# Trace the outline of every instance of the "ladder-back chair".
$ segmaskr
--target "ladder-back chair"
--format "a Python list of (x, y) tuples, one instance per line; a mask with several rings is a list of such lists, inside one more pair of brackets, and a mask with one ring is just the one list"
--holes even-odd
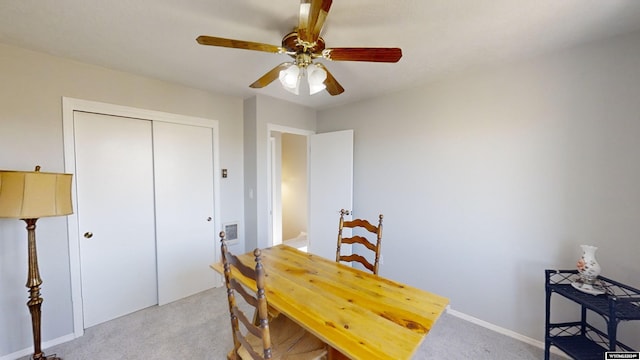
[[(237, 257), (229, 252), (226, 242), (224, 232), (220, 232), (220, 236), (225, 283), (227, 291), (234, 348), (227, 354), (227, 359), (232, 360), (300, 359), (326, 359), (327, 353), (327, 346), (320, 340), (283, 315), (270, 319), (268, 311), (268, 304), (265, 292), (265, 273), (262, 263), (260, 249), (255, 249), (253, 253), (256, 262), (255, 269), (242, 264)], [(236, 301), (236, 294), (240, 294), (245, 303), (253, 308), (256, 314), (254, 321), (249, 320)], [(255, 281), (256, 293), (253, 294), (235, 278), (240, 275)]]
[[(357, 262), (361, 264), (374, 274), (378, 275), (382, 236), (382, 226), (383, 214), (379, 215), (378, 225), (375, 226), (365, 219), (359, 219), (345, 220), (344, 215), (350, 215), (349, 211), (342, 209), (340, 212), (340, 216), (338, 237), (336, 255), (336, 261)], [(367, 258), (357, 254), (345, 255), (341, 254), (341, 244), (360, 244), (375, 253), (373, 265)], [(366, 230), (376, 236), (375, 243), (370, 241), (364, 236), (355, 234), (350, 237), (343, 237), (343, 228), (353, 228), (351, 229), (361, 228)]]

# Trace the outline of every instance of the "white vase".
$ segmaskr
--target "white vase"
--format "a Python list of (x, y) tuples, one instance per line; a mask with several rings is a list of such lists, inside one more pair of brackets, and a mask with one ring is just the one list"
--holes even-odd
[(594, 246), (586, 245), (581, 245), (582, 251), (583, 251), (582, 256), (578, 261), (577, 266), (582, 282), (587, 285), (592, 285), (600, 274), (601, 272), (601, 268), (595, 257), (595, 253), (598, 248)]

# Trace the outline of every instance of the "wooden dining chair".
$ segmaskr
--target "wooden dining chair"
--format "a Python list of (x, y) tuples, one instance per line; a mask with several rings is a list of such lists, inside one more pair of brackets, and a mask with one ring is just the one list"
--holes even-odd
[[(350, 215), (349, 211), (342, 209), (340, 212), (340, 216), (338, 237), (336, 255), (336, 261), (357, 262), (361, 264), (374, 274), (378, 275), (382, 236), (382, 226), (383, 214), (379, 215), (378, 225), (375, 226), (365, 219), (360, 219), (344, 220), (344, 215)], [(345, 255), (341, 255), (341, 245), (344, 244), (360, 244), (374, 252), (374, 262), (373, 264), (363, 256), (357, 254)], [(343, 228), (364, 229), (369, 232), (375, 234), (376, 238), (375, 243), (368, 240), (367, 237), (355, 234), (350, 237), (343, 237)]]
[[(255, 249), (253, 253), (256, 262), (255, 269), (242, 264), (237, 257), (229, 252), (226, 243), (224, 232), (220, 232), (220, 236), (225, 283), (226, 284), (234, 346), (227, 356), (228, 360), (238, 360), (295, 359), (304, 360), (327, 359), (327, 346), (320, 340), (283, 315), (270, 319), (268, 309), (268, 304), (265, 291), (265, 273), (262, 263), (260, 249)], [(240, 294), (247, 306), (241, 306), (245, 309), (252, 308), (256, 313), (256, 318), (252, 322), (244, 313), (236, 300), (235, 293)], [(256, 289), (255, 295), (236, 280), (236, 276), (242, 276), (254, 280)]]

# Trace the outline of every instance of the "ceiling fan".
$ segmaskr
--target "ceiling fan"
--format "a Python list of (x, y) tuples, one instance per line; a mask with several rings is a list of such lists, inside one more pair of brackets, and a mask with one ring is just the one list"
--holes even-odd
[(249, 86), (253, 88), (263, 88), (278, 78), (285, 89), (298, 95), (300, 79), (306, 75), (309, 85), (310, 95), (325, 90), (332, 96), (341, 94), (344, 89), (321, 62), (314, 63), (314, 59), (320, 58), (333, 61), (385, 62), (390, 63), (399, 61), (402, 56), (401, 48), (376, 48), (358, 47), (326, 48), (324, 39), (320, 35), (333, 0), (300, 0), (299, 25), (291, 32), (285, 35), (282, 40), (282, 46), (278, 46), (261, 43), (202, 35), (196, 38), (198, 44), (259, 51), (289, 55), (293, 58), (293, 62), (284, 62), (273, 68)]

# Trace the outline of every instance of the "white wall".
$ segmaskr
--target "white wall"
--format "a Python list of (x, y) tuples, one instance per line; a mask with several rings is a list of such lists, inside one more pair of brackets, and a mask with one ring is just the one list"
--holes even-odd
[[(251, 238), (248, 233), (244, 250), (249, 251), (256, 247), (268, 247), (268, 197), (267, 178), (269, 125), (276, 125), (280, 127), (286, 127), (309, 131), (315, 131), (316, 121), (316, 112), (312, 109), (270, 97), (259, 95), (254, 98), (245, 100), (245, 113), (244, 127), (245, 135), (245, 177), (245, 215), (247, 232), (256, 230), (255, 237)], [(253, 194), (252, 198), (247, 195)]]
[[(355, 128), (354, 212), (373, 219), (380, 212), (385, 214), (381, 274), (450, 297), (454, 309), (536, 339), (542, 339), (544, 315), (543, 268), (573, 268), (582, 242), (599, 246), (597, 256), (608, 276), (639, 287), (640, 181), (640, 117), (640, 33), (593, 44), (488, 71), (472, 73), (378, 99), (316, 113), (310, 109), (259, 95), (246, 101), (1, 45), (0, 53), (0, 169), (30, 170), (38, 163), (47, 171), (63, 171), (61, 96), (71, 97), (220, 120), (221, 142), (221, 167), (229, 169), (229, 178), (221, 180), (222, 222), (245, 219), (245, 244), (238, 245), (248, 249), (266, 244), (267, 224), (266, 154), (268, 123), (310, 130), (322, 132)], [(0, 357), (31, 346), (30, 321), (26, 305), (26, 231), (19, 221), (2, 219), (0, 227)], [(38, 248), (43, 285), (43, 341), (49, 341), (69, 334), (72, 327), (66, 223), (62, 217), (38, 221)], [(621, 324), (621, 337), (639, 349), (640, 331), (636, 323)], [(244, 195), (253, 189), (253, 198)]]
[[(243, 202), (239, 200), (243, 194), (243, 99), (218, 95), (178, 85), (106, 69), (0, 44), (0, 147), (0, 169), (32, 170), (36, 164), (42, 165), (42, 171), (64, 172), (62, 133), (62, 100), (63, 96), (219, 120), (220, 132), (220, 167), (229, 169), (229, 177), (221, 180), (221, 222), (243, 219)], [(24, 222), (0, 218), (0, 357), (32, 347), (31, 323), (27, 305), (27, 290), (25, 286), (27, 271), (26, 232)], [(45, 343), (66, 337), (72, 333), (71, 295), (66, 220), (62, 217), (39, 219), (37, 237), (40, 272), (43, 279), (42, 292), (43, 299), (42, 338)]]
[(257, 110), (258, 105), (257, 100), (257, 96), (244, 101), (243, 105), (244, 109), (244, 118), (243, 122), (244, 134), (244, 199), (245, 239), (245, 249), (249, 249), (248, 251), (257, 247), (258, 228), (257, 227), (258, 215), (257, 210), (256, 191), (258, 178), (257, 175), (257, 164), (258, 160), (257, 153), (257, 123), (258, 119)]
[[(574, 268), (582, 244), (598, 245), (597, 257), (602, 266), (604, 275), (640, 288), (640, 160), (640, 32), (488, 70), (463, 74), (385, 97), (318, 112), (318, 132), (355, 129), (354, 176), (354, 212), (373, 219), (379, 211), (384, 214), (382, 275), (449, 297), (453, 309), (538, 340), (544, 340), (544, 268)], [(622, 323), (619, 336), (635, 348), (640, 348), (640, 323)]]

